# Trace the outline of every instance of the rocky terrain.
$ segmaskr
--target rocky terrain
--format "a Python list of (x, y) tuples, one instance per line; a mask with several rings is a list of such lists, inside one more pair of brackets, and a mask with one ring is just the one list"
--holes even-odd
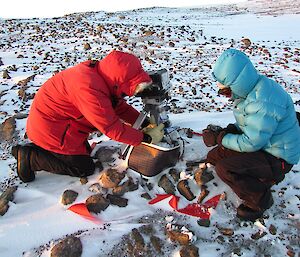
[[(26, 141), (25, 132), (25, 123), (32, 99), (43, 82), (57, 72), (87, 59), (101, 59), (113, 49), (132, 52), (140, 58), (146, 70), (166, 68), (169, 72), (172, 85), (168, 107), (170, 114), (184, 114), (189, 115), (198, 111), (222, 113), (231, 110), (231, 103), (218, 94), (211, 73), (212, 66), (217, 57), (227, 48), (232, 47), (242, 50), (251, 58), (259, 71), (280, 83), (292, 96), (297, 109), (300, 110), (300, 52), (299, 37), (267, 39), (248, 37), (246, 30), (241, 31), (238, 36), (217, 29), (231, 22), (235, 23), (234, 17), (246, 17), (250, 14), (255, 17), (248, 20), (260, 26), (258, 21), (263, 20), (265, 16), (272, 16), (274, 22), (284, 14), (299, 15), (300, 1), (259, 1), (251, 0), (244, 4), (209, 7), (198, 9), (150, 8), (116, 13), (94, 12), (73, 14), (49, 19), (22, 19), (0, 20), (0, 133), (1, 153), (0, 160), (5, 173), (1, 178), (0, 191), (4, 192), (0, 197), (0, 214), (5, 216), (18, 188), (27, 188), (31, 186), (20, 182), (16, 175), (16, 165), (10, 154), (11, 144)], [(299, 235), (300, 225), (298, 217), (300, 203), (299, 166), (296, 165), (284, 185), (280, 184), (274, 187), (274, 193), (277, 197), (274, 208), (255, 224), (248, 222), (241, 222), (235, 218), (235, 209), (227, 188), (227, 201), (220, 201), (220, 212), (212, 221), (197, 219), (160, 209), (152, 214), (130, 220), (129, 224), (141, 224), (116, 240), (114, 246), (104, 240), (99, 243), (97, 256), (172, 256), (176, 251), (177, 256), (206, 256), (205, 251), (214, 249), (214, 256), (300, 256)], [(183, 130), (179, 133), (186, 143), (185, 153), (175, 169), (167, 169), (149, 188), (151, 192), (174, 193), (183, 197), (188, 202), (195, 200), (201, 203), (211, 191), (223, 193), (222, 182), (216, 178), (212, 167), (202, 167), (200, 161), (205, 155), (193, 153), (195, 145), (199, 144), (195, 136), (189, 135), (187, 130)], [(130, 203), (126, 197), (131, 192), (149, 199), (134, 175), (105, 177), (103, 172), (95, 183), (80, 181), (82, 189), (94, 193), (93, 197), (85, 199), (90, 212), (103, 214), (110, 205), (117, 206), (125, 211)], [(24, 249), (24, 256), (47, 256), (52, 246), (51, 256), (64, 256), (65, 250), (74, 251), (74, 256), (82, 256), (82, 241), (95, 237), (103, 230), (113, 230), (109, 222), (101, 227), (84, 229), (62, 236), (53, 238), (38, 247)], [(115, 155), (117, 144), (110, 148), (103, 148), (98, 158), (104, 165), (104, 171), (112, 171), (120, 161)], [(62, 195), (62, 205), (68, 206), (81, 196), (70, 185)], [(142, 104), (139, 98), (131, 98), (127, 101), (141, 110)], [(193, 184), (191, 192), (179, 181), (188, 181), (189, 185)], [(109, 180), (115, 184), (103, 186)]]

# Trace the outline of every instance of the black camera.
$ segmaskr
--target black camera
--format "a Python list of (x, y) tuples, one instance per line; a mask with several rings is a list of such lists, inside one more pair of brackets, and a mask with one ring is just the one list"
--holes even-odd
[(157, 98), (164, 99), (168, 97), (168, 93), (170, 89), (170, 83), (168, 73), (169, 72), (165, 69), (160, 69), (162, 70), (150, 71), (148, 73), (152, 80), (152, 85), (136, 95), (137, 97), (146, 98)]

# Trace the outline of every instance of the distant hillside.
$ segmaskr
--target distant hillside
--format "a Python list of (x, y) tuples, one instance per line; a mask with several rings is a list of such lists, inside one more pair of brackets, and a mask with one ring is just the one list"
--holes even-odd
[(256, 13), (257, 14), (268, 15), (272, 15), (293, 14), (299, 14), (300, 12), (300, 1), (298, 0), (248, 0), (247, 2), (236, 5), (240, 8), (245, 8), (250, 12)]

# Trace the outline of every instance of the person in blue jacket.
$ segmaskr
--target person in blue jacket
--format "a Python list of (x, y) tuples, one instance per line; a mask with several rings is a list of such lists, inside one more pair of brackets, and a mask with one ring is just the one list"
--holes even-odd
[(242, 219), (253, 221), (263, 215), (264, 211), (272, 206), (273, 200), (270, 188), (284, 179), (286, 173), (290, 171), (293, 166), (299, 162), (300, 150), (300, 129), (293, 102), (289, 94), (278, 84), (273, 80), (259, 73), (245, 54), (235, 49), (228, 49), (218, 58), (214, 66), (213, 76), (217, 81), (219, 93), (231, 97), (234, 101), (234, 108), (235, 124), (230, 124), (224, 129), (210, 125), (203, 132), (203, 139), (207, 146), (218, 145), (208, 152), (207, 162), (213, 164), (218, 175), (224, 182), (230, 186), (243, 202), (237, 209), (237, 216)]

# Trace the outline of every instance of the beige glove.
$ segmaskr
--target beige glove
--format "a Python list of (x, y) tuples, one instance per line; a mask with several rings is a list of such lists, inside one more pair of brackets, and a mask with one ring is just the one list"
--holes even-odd
[(152, 139), (151, 143), (155, 143), (153, 144), (159, 143), (162, 139), (164, 135), (164, 123), (163, 125), (162, 123), (157, 126), (153, 127), (154, 128), (148, 127), (144, 128), (143, 131), (144, 133), (149, 135)]

